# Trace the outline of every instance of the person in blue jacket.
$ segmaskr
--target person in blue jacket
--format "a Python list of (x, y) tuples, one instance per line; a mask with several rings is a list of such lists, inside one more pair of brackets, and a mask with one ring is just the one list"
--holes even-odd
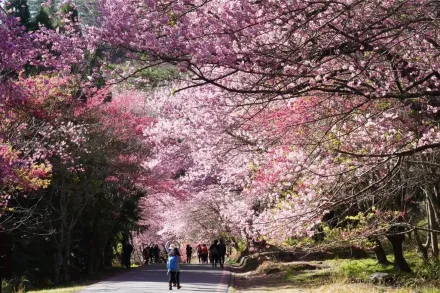
[(172, 290), (173, 283), (177, 285), (177, 289), (181, 289), (180, 282), (180, 255), (179, 251), (177, 247), (175, 247), (170, 253), (168, 258), (167, 265), (168, 272), (169, 276), (169, 290)]

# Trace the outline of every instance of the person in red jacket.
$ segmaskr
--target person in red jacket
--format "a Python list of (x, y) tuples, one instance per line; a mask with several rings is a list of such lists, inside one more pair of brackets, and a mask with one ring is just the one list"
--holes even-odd
[(150, 256), (149, 251), (150, 250), (149, 246), (146, 246), (143, 250), (143, 255), (145, 262), (146, 265), (148, 265)]
[(208, 246), (207, 248), (206, 244), (202, 244), (201, 249), (201, 253), (202, 263), (208, 263)]

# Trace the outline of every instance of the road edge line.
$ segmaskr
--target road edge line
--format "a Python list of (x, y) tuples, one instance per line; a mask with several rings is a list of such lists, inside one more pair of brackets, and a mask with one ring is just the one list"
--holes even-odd
[(228, 284), (227, 293), (232, 293), (234, 288), (235, 278), (235, 274), (232, 272), (231, 267), (229, 267), (230, 279)]

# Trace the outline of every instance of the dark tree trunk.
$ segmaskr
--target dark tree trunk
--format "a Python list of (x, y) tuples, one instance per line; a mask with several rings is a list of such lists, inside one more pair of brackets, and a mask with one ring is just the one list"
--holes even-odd
[(57, 285), (59, 285), (61, 280), (61, 272), (63, 264), (63, 260), (62, 258), (63, 254), (62, 253), (62, 249), (59, 244), (58, 246), (57, 244), (56, 251), (56, 259), (54, 271), (54, 283)]
[(13, 244), (11, 236), (7, 234), (4, 234), (0, 233), (0, 293), (2, 292), (1, 285), (2, 285), (2, 281), (6, 278), (11, 278), (12, 276), (12, 248)]
[(434, 210), (433, 204), (430, 197), (429, 199), (428, 197), (428, 203), (427, 201), (428, 209), (428, 218), (429, 228), (434, 231), (432, 231), (430, 236), (431, 240), (431, 242), (432, 254), (434, 259), (438, 259), (439, 253), (438, 241), (437, 232), (433, 232), (438, 229), (438, 227)]
[(108, 234), (107, 232), (101, 237), (104, 238), (100, 240), (100, 242), (97, 255), (97, 262), (96, 264), (97, 268), (101, 270), (101, 269), (105, 268), (105, 257), (108, 239)]
[(394, 255), (394, 267), (396, 271), (411, 272), (411, 269), (405, 259), (403, 255), (403, 242), (405, 238), (404, 234), (395, 234), (393, 235), (388, 235), (387, 238), (390, 242), (392, 244)]
[(250, 255), (250, 251), (248, 247), (247, 247), (241, 252), (240, 257), (241, 258), (245, 256), (249, 256)]
[(104, 256), (104, 265), (107, 267), (111, 267), (113, 262), (114, 255), (113, 254), (113, 248), (111, 244), (111, 241), (108, 240), (106, 244), (106, 246)]
[(69, 233), (68, 237), (66, 237), (65, 250), (65, 254), (64, 261), (65, 259), (64, 274), (64, 280), (66, 283), (70, 282), (71, 278), (70, 274), (71, 264), (70, 266), (71, 250), (71, 238), (70, 234), (71, 232), (69, 229), (68, 233)]
[(430, 235), (428, 232), (427, 236), (427, 240), (425, 246), (422, 242), (418, 233), (418, 231), (416, 228), (414, 231), (414, 237), (416, 241), (419, 252), (422, 254), (422, 258), (426, 261), (428, 260), (428, 249), (430, 242)]
[(375, 254), (379, 264), (386, 265), (390, 264), (386, 256), (386, 254), (380, 241), (377, 237), (371, 237), (370, 240), (371, 241), (374, 243), (374, 247), (373, 250)]
[(88, 252), (88, 261), (87, 272), (89, 276), (93, 276), (95, 272), (95, 241), (93, 238), (93, 236), (92, 235), (89, 239), (88, 244), (88, 248), (87, 246)]

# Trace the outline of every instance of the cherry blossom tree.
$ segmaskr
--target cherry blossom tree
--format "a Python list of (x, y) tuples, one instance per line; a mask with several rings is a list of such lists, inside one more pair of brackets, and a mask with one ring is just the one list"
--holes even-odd
[(2, 123), (0, 130), (0, 143), (2, 147), (2, 163), (0, 167), (2, 174), (5, 174), (1, 189), (2, 205), (6, 204), (4, 199), (19, 191), (25, 192), (48, 186), (51, 165), (44, 159), (46, 155), (62, 149), (66, 141), (51, 146), (52, 150), (45, 149), (39, 138), (44, 133), (70, 131), (76, 128), (56, 130), (57, 126), (50, 123), (56, 120), (57, 112), (47, 107), (54, 104), (54, 98), (66, 102), (66, 94), (63, 90), (69, 82), (69, 76), (65, 81), (61, 74), (58, 79), (52, 79), (47, 76), (36, 78), (28, 75), (24, 72), (32, 66), (37, 67), (49, 74), (55, 70), (66, 73), (70, 70), (70, 66), (81, 61), (83, 54), (83, 40), (74, 33), (76, 24), (66, 24), (64, 34), (43, 28), (35, 32), (29, 32), (20, 24), (21, 19), (15, 15), (21, 6), (15, 3), (17, 7), (2, 7), (0, 11), (0, 37), (2, 41), (0, 47), (0, 116)]
[[(362, 229), (354, 229), (344, 235), (347, 243), (353, 238), (387, 235), (395, 247), (397, 269), (410, 270), (402, 255), (402, 238), (396, 239), (394, 229), (399, 226), (415, 228), (416, 219), (403, 216), (414, 209), (416, 189), (424, 184), (418, 180), (412, 181), (413, 188), (403, 188), (403, 181), (396, 176), (404, 172), (416, 151), (400, 151), (408, 145), (424, 146), (427, 133), (431, 142), (436, 140), (435, 108), (415, 112), (410, 107), (393, 100), (373, 102), (345, 115), (344, 119), (340, 119), (340, 109), (315, 98), (305, 98), (290, 102), (286, 101), (274, 102), (268, 107), (257, 107), (237, 108), (228, 104), (230, 100), (225, 92), (211, 86), (172, 93), (161, 90), (151, 97), (158, 113), (156, 122), (145, 130), (145, 134), (155, 147), (154, 160), (145, 165), (167, 185), (158, 184), (155, 191), (160, 192), (166, 197), (170, 195), (178, 198), (165, 201), (157, 216), (162, 224), (162, 232), (174, 235), (192, 235), (203, 238), (210, 232), (230, 231), (237, 237), (264, 235), (279, 243), (290, 237), (312, 231), (313, 226), (321, 221), (324, 214), (338, 208), (347, 209), (346, 215), (370, 215)], [(390, 203), (403, 195), (409, 199), (396, 206)], [(195, 223), (205, 229), (198, 235), (191, 231)], [(432, 122), (424, 123), (422, 135), (419, 128), (421, 118)], [(385, 151), (396, 155), (383, 154), (374, 155)], [(217, 222), (225, 224), (228, 228), (220, 227)], [(327, 118), (322, 118), (322, 113), (326, 113)]]
[[(2, 191), (5, 200), (13, 190), (42, 188), (48, 184), (50, 169), (54, 162), (73, 173), (85, 171), (77, 154), (87, 154), (87, 138), (90, 133), (104, 133), (113, 149), (106, 181), (110, 185), (121, 185), (128, 194), (128, 182), (147, 189), (150, 195), (141, 202), (145, 217), (139, 222), (147, 228), (148, 238), (189, 235), (193, 240), (225, 233), (242, 238), (263, 235), (279, 243), (290, 237), (312, 233), (311, 229), (324, 215), (342, 207), (351, 214), (374, 215), (366, 221), (368, 228), (353, 230), (350, 236), (399, 235), (415, 229), (415, 219), (407, 216), (412, 203), (419, 202), (421, 191), (426, 202), (432, 251), (439, 251), (436, 238), (437, 186), (435, 178), (414, 176), (414, 169), (428, 175), (437, 171), (435, 156), (439, 145), (438, 116), (438, 4), (434, 1), (386, 1), (364, 0), (331, 1), (159, 0), (105, 0), (96, 2), (98, 20), (86, 30), (80, 29), (74, 11), (68, 9), (66, 22), (55, 31), (43, 27), (30, 33), (8, 11), (0, 11), (0, 72), (0, 118), (5, 122), (0, 128)], [(122, 66), (107, 64), (114, 78), (107, 83), (126, 81), (129, 77), (142, 78), (149, 69), (166, 63), (177, 67), (186, 81), (172, 83), (173, 90), (161, 88), (149, 93), (121, 92), (109, 98), (108, 89), (93, 84), (103, 76), (99, 69), (81, 67), (85, 53), (92, 53), (96, 47), (116, 49), (124, 53)], [(29, 65), (39, 69), (39, 77), (26, 75)], [(391, 203), (398, 197), (410, 198), (397, 207)], [(391, 243), (401, 252), (402, 239)]]
[[(128, 73), (134, 75), (144, 68), (163, 62), (169, 62), (178, 66), (182, 72), (188, 72), (189, 83), (181, 85), (179, 89), (207, 85), (207, 89), (220, 88), (217, 103), (242, 111), (236, 132), (228, 130), (241, 144), (269, 154), (257, 165), (260, 169), (273, 166), (276, 176), (264, 170), (257, 181), (270, 179), (277, 185), (294, 178), (277, 180), (281, 163), (292, 149), (296, 147), (300, 165), (310, 173), (320, 170), (318, 178), (328, 178), (326, 185), (331, 186), (345, 174), (344, 184), (366, 172), (379, 174), (378, 183), (384, 182), (401, 158), (438, 147), (436, 122), (437, 68), (436, 3), (428, 1), (328, 1), (324, 3), (317, 1), (232, 1), (143, 1), (127, 4), (121, 1), (103, 1), (101, 7), (103, 27), (92, 31), (99, 40), (116, 47), (122, 47), (128, 52), (127, 56), (142, 60)], [(327, 207), (350, 199), (346, 197), (336, 199), (326, 194)], [(319, 199), (324, 197), (313, 189), (309, 191)], [(252, 129), (259, 134), (248, 140)], [(263, 188), (273, 186), (268, 182), (261, 182)], [(291, 169), (287, 168), (284, 176), (292, 176)], [(317, 181), (306, 176), (308, 183)], [(377, 188), (376, 183), (365, 188)], [(306, 162), (320, 162), (314, 166)], [(295, 107), (290, 112), (289, 104)], [(243, 166), (239, 160), (236, 165)]]

